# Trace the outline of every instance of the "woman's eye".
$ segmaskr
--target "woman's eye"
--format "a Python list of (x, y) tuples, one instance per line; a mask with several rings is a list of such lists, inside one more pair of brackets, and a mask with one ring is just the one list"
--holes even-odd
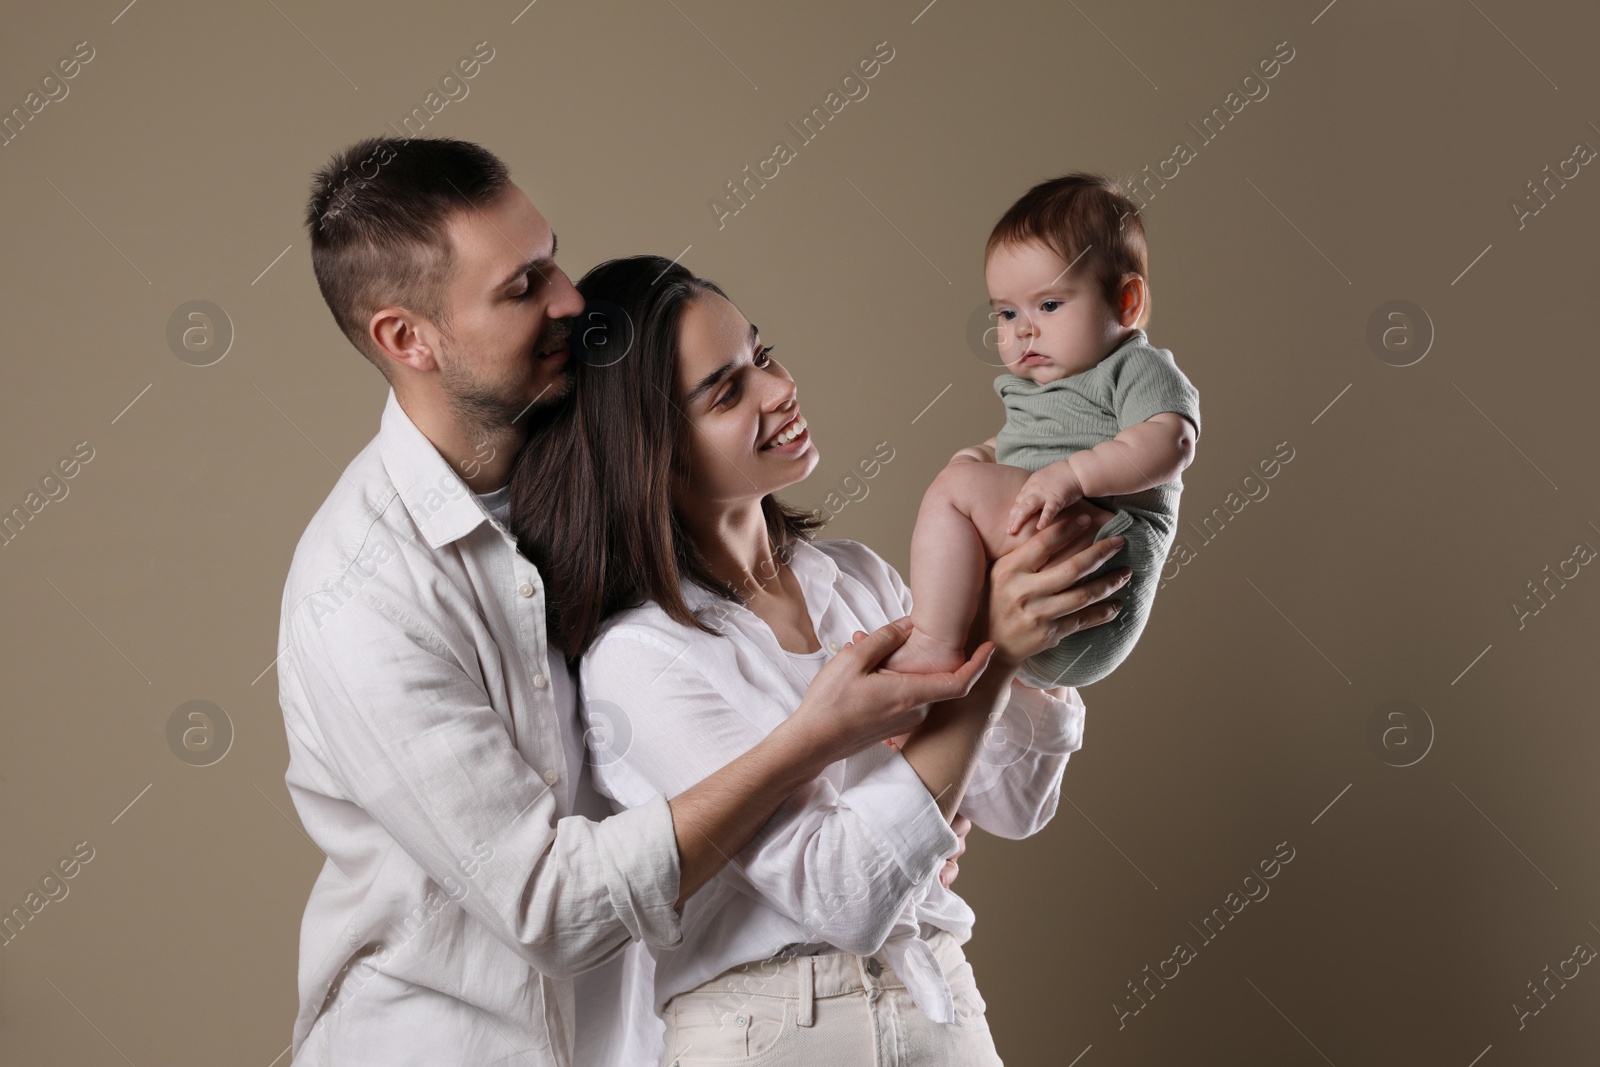
[(756, 356), (755, 365), (762, 368), (771, 362), (770, 354), (776, 346), (768, 345), (760, 349)]

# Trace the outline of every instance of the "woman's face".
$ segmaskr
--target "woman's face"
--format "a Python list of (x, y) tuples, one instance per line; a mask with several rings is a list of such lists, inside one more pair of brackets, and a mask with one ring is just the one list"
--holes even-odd
[(688, 446), (691, 474), (684, 501), (696, 510), (708, 502), (740, 502), (759, 498), (801, 481), (810, 474), (820, 459), (798, 405), (796, 384), (783, 366), (773, 359), (756, 330), (729, 300), (707, 292), (686, 303), (678, 325), (677, 402), (691, 424)]

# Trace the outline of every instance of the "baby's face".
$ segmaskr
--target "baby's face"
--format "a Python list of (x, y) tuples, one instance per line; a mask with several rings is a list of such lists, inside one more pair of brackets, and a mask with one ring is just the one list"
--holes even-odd
[(1011, 373), (1044, 384), (1087, 370), (1115, 349), (1128, 334), (1115, 311), (1108, 305), (1097, 281), (1079, 265), (1071, 266), (1042, 242), (1029, 241), (1019, 245), (999, 245), (984, 268), (998, 335), (998, 351)]

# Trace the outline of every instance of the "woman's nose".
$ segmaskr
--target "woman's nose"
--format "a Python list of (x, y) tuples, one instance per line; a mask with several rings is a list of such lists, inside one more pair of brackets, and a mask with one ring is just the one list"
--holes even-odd
[(770, 401), (770, 410), (779, 411), (794, 405), (797, 397), (797, 384), (791, 379), (786, 377), (774, 380), (773, 391)]

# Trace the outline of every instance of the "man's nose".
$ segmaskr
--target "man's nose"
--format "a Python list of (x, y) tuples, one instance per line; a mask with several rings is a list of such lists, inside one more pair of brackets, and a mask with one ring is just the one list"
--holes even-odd
[(585, 303), (583, 298), (564, 271), (555, 267), (551, 283), (557, 291), (548, 307), (548, 314), (554, 318), (574, 318), (584, 310)]

